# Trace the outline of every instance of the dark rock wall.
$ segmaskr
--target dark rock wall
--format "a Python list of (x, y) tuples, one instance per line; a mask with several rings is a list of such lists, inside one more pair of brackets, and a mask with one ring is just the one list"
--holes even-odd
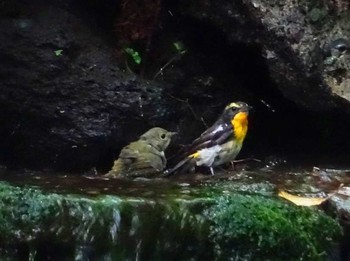
[[(39, 168), (56, 168), (60, 169), (87, 168), (95, 165), (108, 150), (123, 145), (128, 141), (135, 138), (151, 126), (160, 124), (168, 114), (163, 95), (165, 87), (144, 81), (119, 69), (115, 56), (115, 51), (106, 38), (102, 38), (104, 27), (98, 23), (97, 11), (87, 5), (79, 5), (71, 1), (64, 1), (57, 3), (46, 1), (39, 2), (25, 1), (4, 1), (0, 24), (1, 41), (0, 46), (1, 85), (0, 104), (1, 138), (1, 160), (15, 165)], [(96, 17), (92, 11), (96, 11)]]
[[(197, 1), (181, 1), (179, 10), (182, 14), (194, 17), (203, 21), (209, 21), (225, 33), (231, 43), (241, 42), (246, 43), (254, 43), (260, 45), (271, 75), (278, 88), (286, 98), (309, 110), (322, 111), (336, 108), (340, 108), (349, 112), (349, 95), (350, 91), (349, 72), (350, 44), (349, 40), (350, 28), (349, 18), (350, 10), (348, 1), (294, 1), (248, 0)], [(335, 43), (340, 39), (344, 39), (341, 45)]]
[[(250, 118), (250, 129), (240, 157), (255, 155), (261, 159), (271, 154), (306, 161), (310, 164), (319, 164), (333, 162), (341, 158), (344, 163), (349, 161), (350, 144), (347, 137), (350, 130), (349, 104), (345, 99), (331, 92), (329, 86), (322, 80), (323, 66), (318, 67), (309, 62), (311, 58), (322, 63), (325, 56), (323, 48), (317, 52), (308, 45), (322, 42), (322, 46), (339, 36), (329, 34), (328, 38), (321, 37), (316, 41), (311, 33), (307, 35), (309, 42), (298, 42), (297, 48), (306, 48), (309, 52), (293, 49), (295, 41), (289, 33), (289, 27), (296, 27), (298, 21), (309, 25), (307, 20), (301, 17), (302, 13), (297, 17), (285, 19), (284, 15), (294, 11), (286, 8), (283, 1), (279, 4), (270, 2), (271, 8), (265, 7), (266, 15), (264, 17), (253, 8), (253, 1), (181, 1), (181, 5), (170, 1), (167, 7), (173, 14), (168, 16), (169, 24), (175, 24), (175, 30), (191, 48), (186, 59), (186, 64), (191, 64), (191, 59), (196, 53), (203, 54), (192, 59), (197, 61), (209, 71), (202, 73), (211, 77), (211, 89), (218, 89), (222, 81), (223, 89), (217, 92), (203, 104), (202, 112), (212, 104), (220, 104), (227, 99), (242, 99), (255, 106)], [(196, 68), (194, 74), (184, 79), (196, 79), (201, 72), (198, 66), (187, 65), (191, 68)], [(183, 84), (187, 89), (185, 97), (191, 98), (190, 91), (194, 90), (192, 83)], [(263, 23), (262, 18), (279, 24), (278, 33), (271, 24)], [(279, 6), (281, 9), (273, 21), (271, 17)], [(198, 89), (209, 88), (197, 83)], [(339, 17), (339, 24), (344, 22)], [(188, 128), (181, 128), (188, 133)], [(331, 19), (336, 20), (335, 14)], [(265, 1), (256, 1), (261, 4)]]
[[(302, 16), (305, 12), (286, 8), (285, 4), (243, 1), (163, 1), (160, 26), (152, 37), (151, 46), (141, 77), (133, 74), (117, 55), (120, 36), (115, 31), (115, 22), (120, 12), (120, 2), (111, 0), (101, 1), (24, 1), (1, 1), (0, 18), (0, 87), (0, 162), (12, 167), (46, 168), (62, 170), (87, 169), (95, 167), (102, 171), (108, 170), (121, 147), (138, 136), (152, 126), (159, 126), (180, 132), (170, 149), (168, 155), (173, 155), (181, 144), (189, 142), (204, 130), (206, 125), (210, 125), (229, 101), (244, 100), (255, 107), (251, 116), (249, 133), (241, 157), (254, 155), (263, 158), (273, 155), (288, 157), (294, 156), (326, 162), (341, 158), (347, 160), (350, 149), (348, 136), (350, 132), (349, 105), (346, 99), (346, 87), (341, 95), (333, 90), (325, 79), (325, 74), (336, 77), (333, 69), (324, 70), (324, 60), (337, 72), (347, 58), (347, 51), (332, 62), (324, 57), (324, 45), (343, 34), (332, 34), (321, 42), (312, 43), (313, 27)], [(176, 41), (181, 41), (187, 50), (186, 54), (177, 59), (152, 81), (162, 66), (173, 57), (167, 54), (167, 47)], [(307, 41), (303, 41), (298, 30), (306, 24), (310, 26)], [(346, 83), (346, 72), (341, 68), (341, 87)], [(285, 32), (283, 22), (291, 25), (292, 34)], [(288, 14), (288, 19), (282, 17), (283, 12)], [(292, 17), (288, 10), (296, 11)], [(317, 61), (323, 65), (318, 68)], [(277, 13), (282, 16), (273, 17)]]

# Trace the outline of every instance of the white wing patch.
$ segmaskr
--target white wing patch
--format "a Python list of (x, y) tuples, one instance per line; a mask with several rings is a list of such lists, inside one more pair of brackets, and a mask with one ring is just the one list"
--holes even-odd
[(224, 129), (222, 125), (219, 126), (219, 127), (215, 129), (212, 133), (214, 134), (220, 131), (223, 131)]

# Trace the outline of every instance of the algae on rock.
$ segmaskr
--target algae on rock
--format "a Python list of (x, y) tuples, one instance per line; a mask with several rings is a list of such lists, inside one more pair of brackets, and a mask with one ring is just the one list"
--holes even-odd
[[(47, 259), (53, 256), (68, 259), (85, 257), (91, 259), (126, 260), (138, 258), (144, 260), (187, 260), (266, 260), (267, 256), (271, 260), (323, 260), (332, 242), (336, 241), (341, 232), (339, 225), (332, 219), (316, 209), (297, 207), (276, 199), (253, 195), (233, 194), (226, 196), (219, 192), (217, 186), (209, 193), (210, 187), (206, 186), (194, 188), (205, 191), (202, 195), (179, 194), (174, 197), (174, 191), (170, 192), (171, 196), (160, 198), (150, 198), (123, 196), (101, 195), (92, 198), (82, 195), (67, 195), (44, 192), (38, 189), (16, 187), (4, 182), (0, 182), (0, 257), (9, 260), (33, 256)], [(10, 255), (9, 249), (16, 249), (17, 256)], [(28, 250), (23, 252), (23, 247)], [(44, 249), (50, 249), (49, 253)]]
[[(273, 199), (259, 196), (243, 195), (235, 194), (237, 195), (224, 196), (219, 199), (217, 204), (206, 212), (206, 213), (213, 223), (211, 231), (211, 236), (216, 244), (217, 255), (224, 259), (233, 257), (248, 258), (248, 260), (271, 260), (271, 256), (275, 260), (322, 260), (326, 258), (326, 251), (332, 248), (332, 244), (341, 234), (341, 229), (338, 223), (319, 210), (313, 208), (299, 207), (292, 205)], [(231, 248), (231, 252), (227, 250)]]

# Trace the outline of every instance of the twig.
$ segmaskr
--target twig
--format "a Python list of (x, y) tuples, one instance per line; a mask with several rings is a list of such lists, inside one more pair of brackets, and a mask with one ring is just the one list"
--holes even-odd
[(168, 94), (170, 97), (178, 101), (186, 104), (192, 113), (195, 118), (196, 119), (202, 122), (205, 127), (208, 128), (208, 126), (205, 121), (203, 117), (199, 117), (194, 110), (190, 104), (188, 100), (189, 99), (184, 100), (176, 97), (170, 94)]
[(183, 52), (179, 52), (181, 53), (178, 53), (171, 58), (165, 65), (160, 68), (158, 72), (154, 75), (153, 80), (155, 80), (169, 65), (181, 55), (183, 54)]

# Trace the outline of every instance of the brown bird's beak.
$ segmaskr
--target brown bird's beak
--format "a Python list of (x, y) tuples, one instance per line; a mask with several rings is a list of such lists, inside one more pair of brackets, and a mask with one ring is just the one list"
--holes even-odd
[(254, 107), (247, 105), (249, 106), (245, 106), (240, 109), (240, 111), (244, 112), (248, 112), (254, 109), (252, 108)]
[(175, 132), (170, 132), (170, 135), (171, 137), (177, 135), (179, 133)]

